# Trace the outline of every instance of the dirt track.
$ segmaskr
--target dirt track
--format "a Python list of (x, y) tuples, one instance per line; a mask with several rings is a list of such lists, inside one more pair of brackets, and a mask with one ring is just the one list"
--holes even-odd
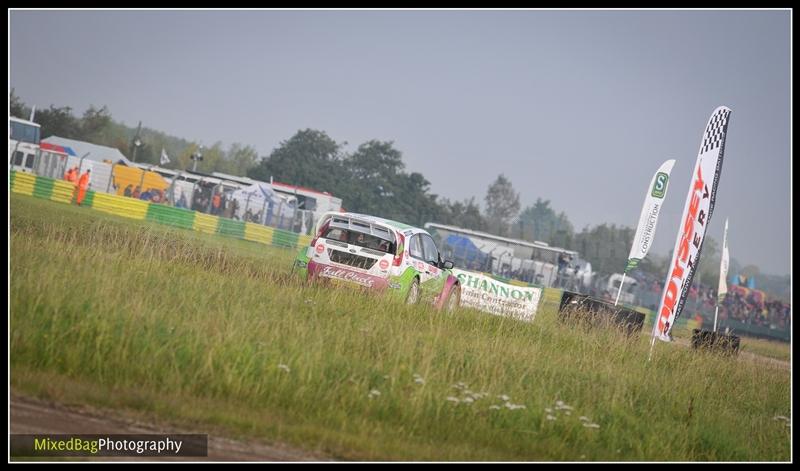
[[(11, 433), (18, 434), (46, 433), (51, 434), (135, 434), (158, 433), (204, 433), (200, 431), (189, 431), (168, 427), (161, 428), (151, 424), (143, 424), (114, 412), (82, 407), (78, 408), (67, 407), (16, 395), (11, 395)], [(119, 458), (109, 457), (87, 458), (93, 461), (231, 461), (329, 461), (330, 458), (282, 445), (240, 441), (209, 435), (208, 444), (208, 457), (176, 457), (172, 458), (132, 457)]]

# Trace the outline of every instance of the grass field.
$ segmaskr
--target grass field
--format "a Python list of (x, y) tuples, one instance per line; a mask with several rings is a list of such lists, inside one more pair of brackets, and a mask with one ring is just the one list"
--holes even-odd
[(788, 343), (779, 341), (753, 338), (747, 337), (742, 337), (740, 347), (741, 351), (747, 352), (759, 355), (784, 361), (790, 361), (790, 349)]
[(353, 291), (307, 286), (289, 276), (293, 253), (256, 244), (129, 221), (88, 210), (12, 194), (11, 199), (10, 363), (12, 389), (17, 392), (70, 404), (85, 404), (120, 409), (197, 430), (282, 442), (347, 460), (689, 460), (789, 461), (791, 428), (774, 416), (790, 416), (790, 371), (744, 358), (726, 358), (658, 342), (652, 362), (646, 362), (649, 343), (645, 337), (629, 340), (612, 330), (586, 331), (557, 323), (554, 306), (543, 306), (534, 323), (522, 323), (469, 310), (446, 314), (422, 307), (388, 304)]

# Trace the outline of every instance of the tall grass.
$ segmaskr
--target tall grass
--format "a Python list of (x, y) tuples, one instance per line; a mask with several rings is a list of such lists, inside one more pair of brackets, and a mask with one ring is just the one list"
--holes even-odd
[(747, 352), (783, 361), (789, 361), (791, 358), (790, 344), (782, 341), (762, 339), (747, 337), (741, 337), (741, 351)]
[(645, 338), (628, 339), (614, 330), (576, 328), (558, 323), (554, 306), (544, 306), (533, 323), (522, 323), (465, 309), (453, 314), (388, 302), (353, 290), (308, 286), (288, 275), (292, 253), (263, 246), (126, 221), (87, 210), (14, 195), (11, 202), (11, 376), (14, 389), (63, 401), (121, 408), (203, 430), (221, 430), (233, 435), (283, 441), (350, 460), (789, 460), (790, 428), (773, 417), (790, 413), (790, 372), (747, 360), (726, 358), (667, 344), (658, 344), (652, 363), (646, 361), (649, 344)]

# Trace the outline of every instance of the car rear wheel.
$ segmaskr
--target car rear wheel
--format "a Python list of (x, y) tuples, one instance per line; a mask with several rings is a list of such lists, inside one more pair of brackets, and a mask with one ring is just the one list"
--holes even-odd
[(461, 291), (460, 286), (454, 285), (451, 290), (446, 301), (445, 307), (448, 312), (452, 312), (460, 306), (460, 299)]
[(419, 297), (420, 292), (419, 279), (415, 277), (410, 287), (409, 288), (406, 299), (406, 304), (417, 304), (419, 300), (420, 296)]

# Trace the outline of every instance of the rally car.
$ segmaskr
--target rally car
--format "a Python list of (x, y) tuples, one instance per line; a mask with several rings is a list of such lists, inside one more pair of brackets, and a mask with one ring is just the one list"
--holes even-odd
[(315, 226), (314, 237), (308, 247), (302, 248), (294, 262), (293, 269), (310, 282), (325, 280), (341, 283), (359, 285), (367, 289), (386, 293), (409, 304), (430, 303), (436, 307), (452, 310), (461, 304), (461, 288), (458, 278), (452, 274), (453, 262), (443, 260), (431, 235), (423, 229), (376, 217), (353, 213), (328, 212), (321, 217)]

